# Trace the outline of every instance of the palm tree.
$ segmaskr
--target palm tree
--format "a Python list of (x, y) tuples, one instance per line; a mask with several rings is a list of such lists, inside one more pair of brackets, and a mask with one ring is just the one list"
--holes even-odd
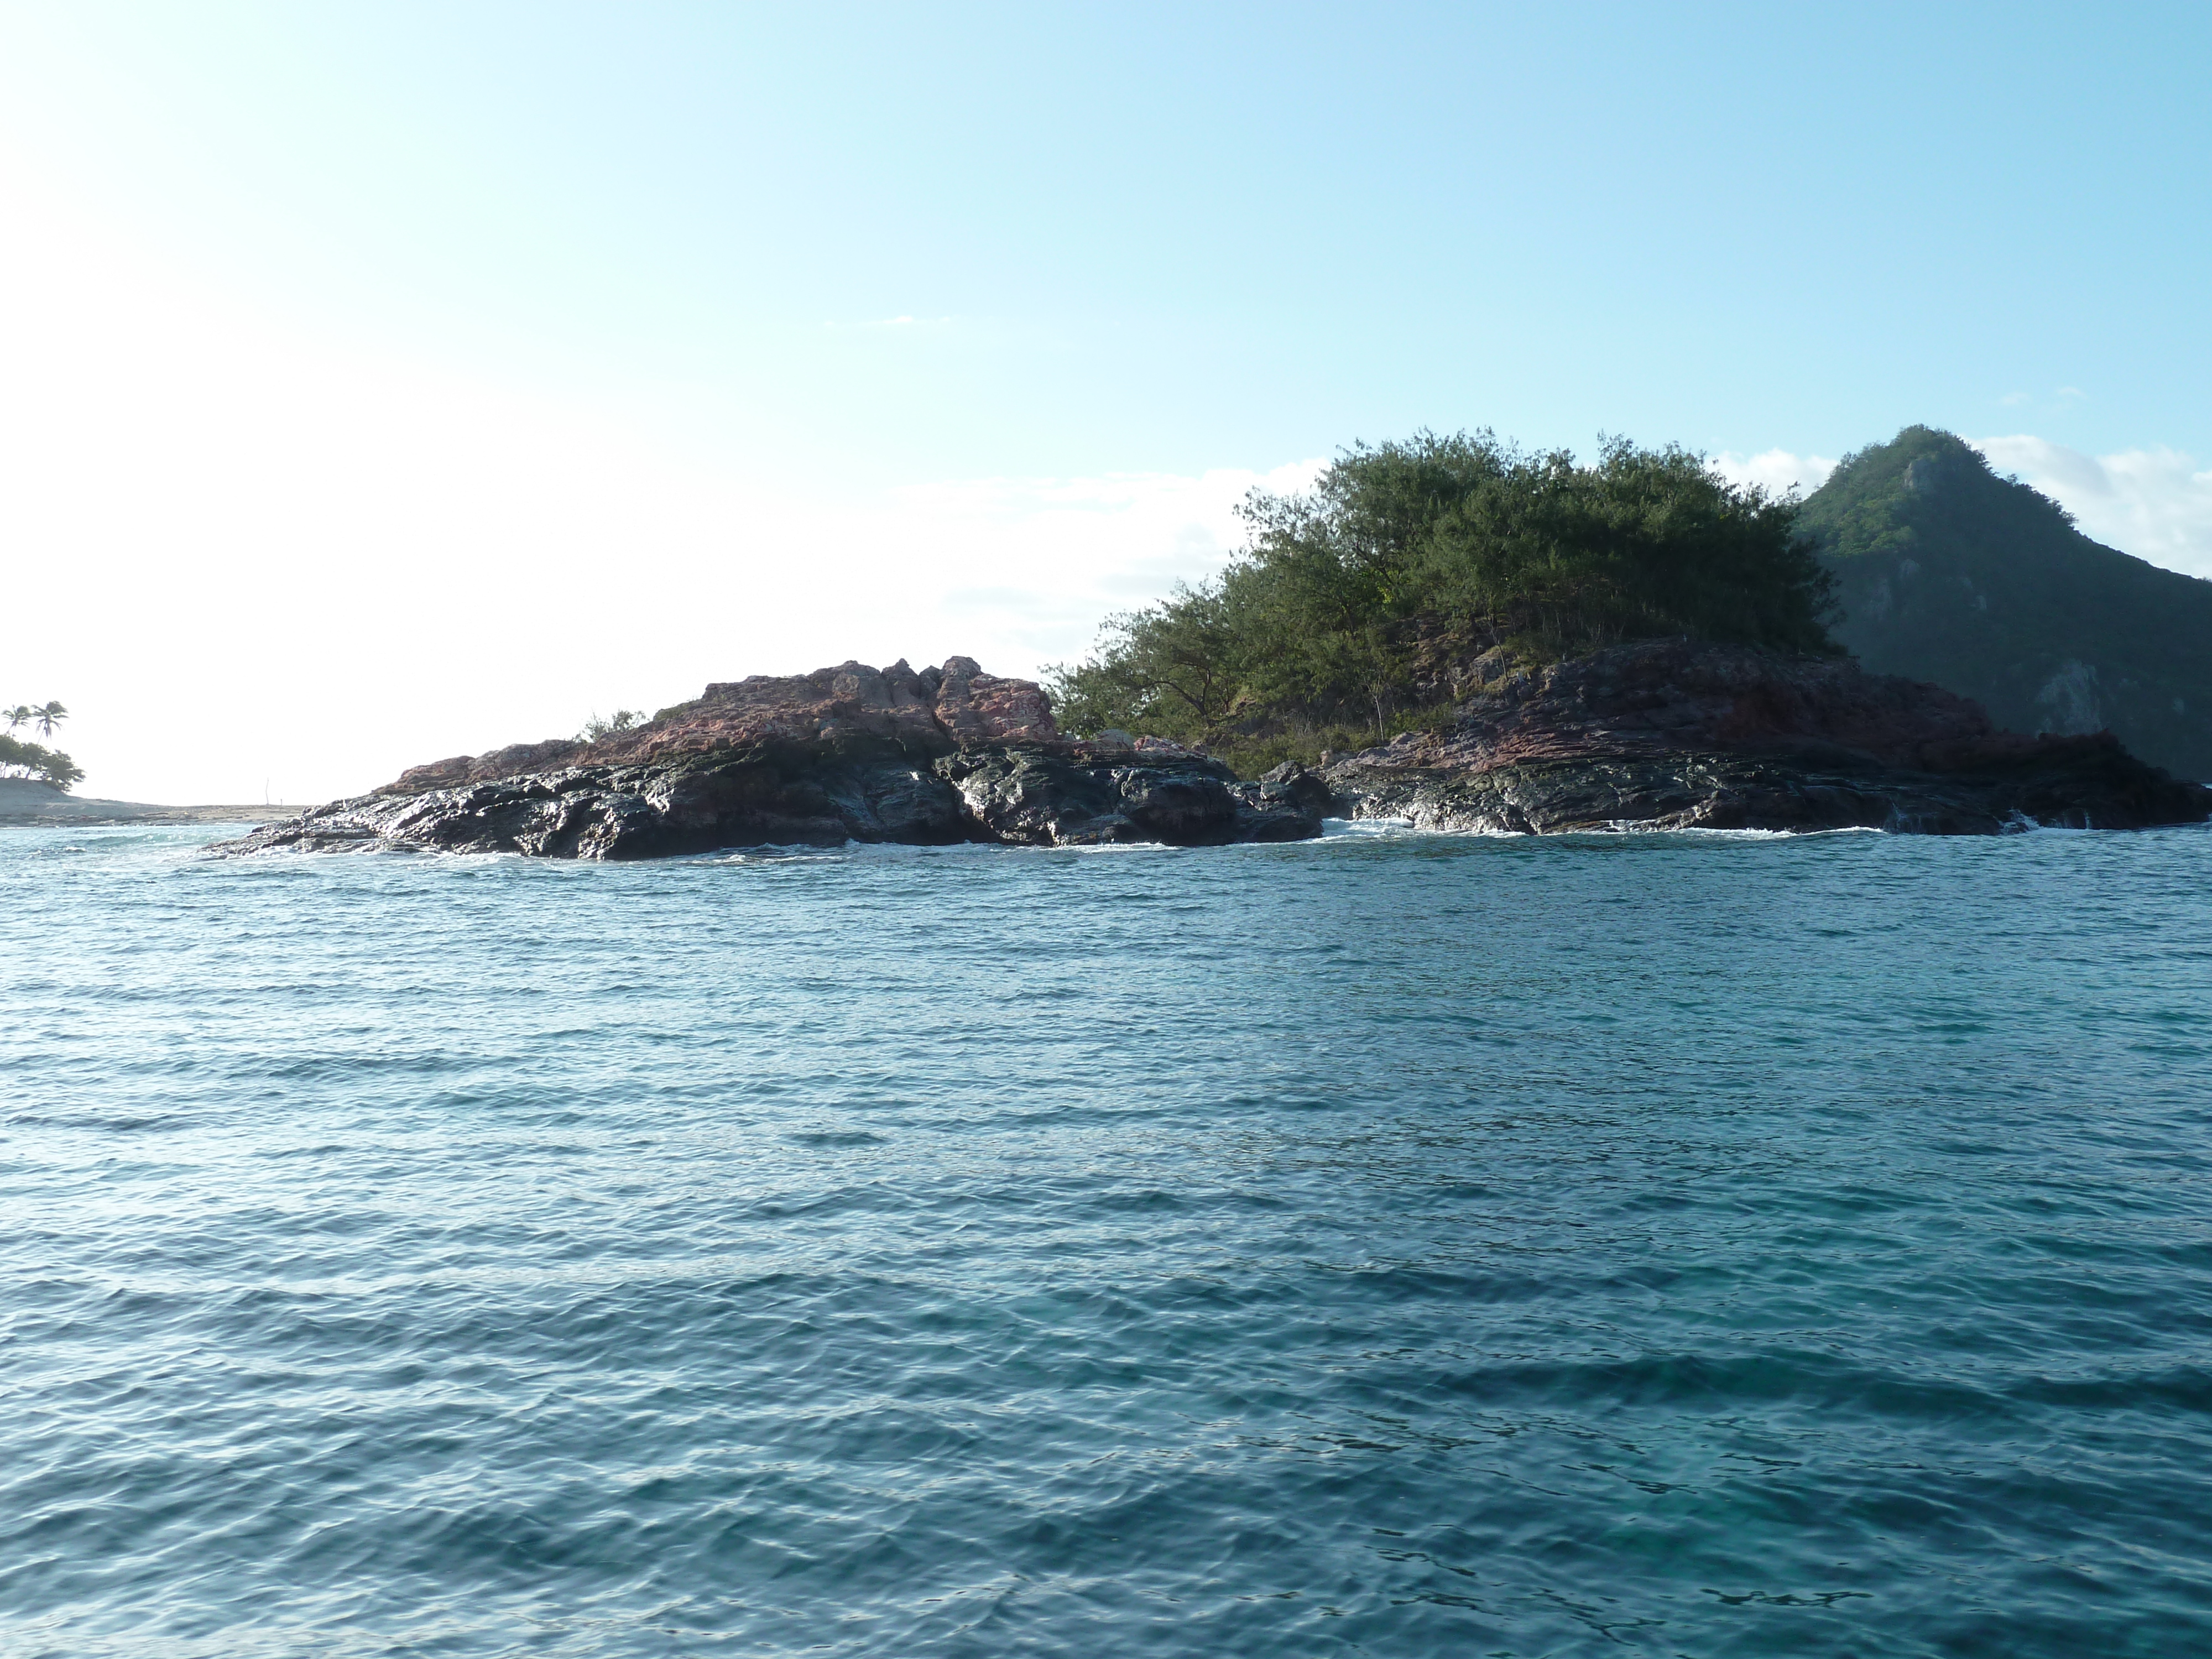
[(50, 738), (53, 736), (55, 726), (69, 715), (66, 708), (58, 701), (50, 701), (46, 704), (37, 708), (26, 711), (29, 719), (38, 726), (42, 736)]
[(35, 719), (37, 711), (27, 704), (19, 704), (4, 711), (8, 728), (11, 732), (24, 724)]

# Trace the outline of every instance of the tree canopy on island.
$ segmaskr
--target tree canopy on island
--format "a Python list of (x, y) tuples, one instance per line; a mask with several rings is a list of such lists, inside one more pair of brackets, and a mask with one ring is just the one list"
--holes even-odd
[(8, 732), (0, 734), (0, 777), (27, 778), (44, 781), (64, 792), (85, 775), (68, 755), (15, 738), (14, 732), (26, 725), (37, 728), (42, 735), (51, 738), (57, 726), (67, 718), (68, 709), (58, 701), (39, 705), (18, 704), (0, 713), (5, 718)]
[(1241, 507), (1249, 542), (1221, 575), (1144, 609), (1109, 617), (1090, 659), (1048, 671), (1060, 720), (1076, 732), (1121, 727), (1206, 743), (1247, 764), (1309, 752), (1332, 740), (1372, 742), (1497, 675), (1636, 638), (1680, 635), (1827, 655), (1831, 580), (1796, 532), (1795, 500), (1727, 483), (1692, 452), (1607, 439), (1588, 466), (1565, 451), (1528, 453), (1485, 431), (1358, 447), (1342, 454), (1304, 495), (1253, 494)]

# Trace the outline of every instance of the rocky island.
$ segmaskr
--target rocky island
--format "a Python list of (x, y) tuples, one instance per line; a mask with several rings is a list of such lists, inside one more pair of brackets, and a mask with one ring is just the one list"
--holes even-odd
[(1289, 762), (1250, 781), (1192, 745), (1155, 738), (1064, 736), (1040, 685), (990, 675), (964, 657), (921, 671), (847, 663), (807, 675), (723, 683), (638, 728), (592, 742), (553, 739), (416, 767), (370, 794), (321, 806), (216, 848), (216, 852), (393, 848), (598, 859), (649, 858), (745, 846), (867, 842), (1058, 846), (1146, 842), (1188, 846), (1304, 839), (1320, 835), (1324, 816), (1404, 818), (1421, 828), (1519, 832), (1700, 828), (1995, 833), (2043, 823), (2115, 829), (2194, 822), (2212, 815), (2212, 793), (2142, 764), (2107, 736), (2033, 738), (1997, 730), (1978, 706), (1930, 685), (1867, 674), (1848, 661), (1673, 640), (1637, 642), (1479, 687), (1445, 723), (1312, 768)]
[(1139, 841), (1192, 845), (1306, 838), (1319, 834), (1326, 791), (1312, 781), (1239, 782), (1224, 763), (1164, 738), (1064, 738), (1038, 684), (986, 674), (969, 659), (915, 672), (902, 660), (882, 670), (853, 661), (805, 675), (710, 684), (702, 696), (632, 730), (592, 742), (556, 739), (419, 766), (368, 795), (331, 803), (214, 848), (223, 853), (378, 847), (603, 859), (648, 858), (743, 846), (872, 842), (1062, 846)]
[(1978, 703), (1919, 679), (1868, 673), (1831, 635), (1838, 584), (1799, 526), (1800, 503), (1729, 483), (1691, 453), (1608, 442), (1593, 465), (1472, 435), (1415, 440), (1346, 452), (1304, 495), (1249, 499), (1249, 545), (1218, 578), (1109, 622), (1093, 657), (1037, 683), (992, 676), (961, 656), (923, 670), (849, 662), (807, 675), (723, 683), (632, 729), (510, 748), (413, 769), (379, 790), (264, 827), (216, 851), (392, 847), (615, 860), (786, 843), (1216, 844), (1310, 838), (1329, 816), (1405, 819), (1421, 828), (1520, 833), (1689, 828), (1993, 834), (2042, 824), (2118, 830), (2199, 822), (2212, 815), (2212, 792), (2143, 763), (2108, 732), (2003, 731)]

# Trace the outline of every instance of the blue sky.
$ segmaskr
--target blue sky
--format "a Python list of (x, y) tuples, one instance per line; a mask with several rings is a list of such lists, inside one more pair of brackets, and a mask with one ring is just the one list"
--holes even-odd
[[(21, 238), (0, 342), (18, 369), (0, 397), (16, 457), (0, 523), (49, 609), (114, 615), (15, 654), (4, 696), (71, 701), (94, 791), (207, 796), (289, 775), (292, 798), (365, 787), (414, 761), (571, 726), (594, 706), (690, 696), (701, 681), (836, 659), (967, 651), (1012, 672), (1079, 649), (1096, 613), (1216, 563), (1235, 538), (1225, 503), (1356, 441), (1468, 425), (1586, 451), (1601, 430), (1727, 455), (1749, 476), (1816, 481), (1821, 462), (1920, 420), (1984, 440), (2131, 551), (2212, 573), (2211, 203), (2212, 9), (1948, 7), (842, 8), (839, 7), (0, 6), (0, 185)], [(235, 726), (188, 776), (144, 738), (160, 698), (240, 699)], [(259, 671), (358, 664), (301, 711), (255, 713)]]

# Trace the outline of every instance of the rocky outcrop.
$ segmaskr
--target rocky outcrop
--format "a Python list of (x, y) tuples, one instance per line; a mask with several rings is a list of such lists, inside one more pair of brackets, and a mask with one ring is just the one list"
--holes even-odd
[(1674, 641), (1644, 641), (1480, 684), (1446, 725), (1310, 769), (1289, 764), (1249, 783), (1202, 753), (1152, 738), (1065, 738), (1037, 685), (987, 675), (967, 658), (920, 671), (848, 663), (809, 675), (720, 684), (641, 727), (591, 743), (556, 739), (412, 768), (390, 786), (259, 829), (216, 852), (386, 848), (596, 859), (646, 858), (744, 846), (878, 842), (1063, 846), (1145, 842), (1198, 846), (1312, 837), (1326, 815), (1407, 819), (1419, 828), (1538, 833), (1632, 829), (1884, 830), (1933, 833), (1996, 833), (2040, 824), (2118, 829), (2200, 821), (2212, 814), (2212, 792), (2142, 764), (2107, 734), (2032, 738), (1997, 729), (1978, 705), (1930, 685), (1863, 672), (1855, 663)]
[(1057, 845), (1139, 842), (1200, 845), (1304, 839), (1320, 834), (1326, 793), (1302, 793), (1273, 778), (1242, 784), (1224, 764), (1164, 744), (1119, 756), (1055, 752), (1040, 748), (970, 750), (939, 763), (936, 774), (957, 787), (963, 811), (988, 839), (1017, 844)]
[(459, 757), (408, 769), (379, 794), (410, 794), (571, 767), (640, 765), (691, 755), (774, 744), (852, 746), (872, 738), (896, 750), (934, 757), (964, 744), (1053, 744), (1060, 740), (1044, 693), (1035, 683), (990, 676), (971, 659), (954, 657), (940, 667), (913, 671), (902, 659), (884, 671), (853, 660), (799, 677), (754, 676), (739, 682), (710, 684), (699, 699), (665, 711), (644, 726), (590, 743), (573, 738), (514, 745), (477, 757)]
[(1639, 642), (1495, 682), (1460, 705), (1451, 725), (1330, 762), (1321, 773), (1340, 810), (1352, 816), (1402, 817), (1423, 828), (1542, 833), (1622, 828), (1813, 830), (1863, 827), (1927, 833), (1996, 833), (2035, 824), (2118, 829), (2202, 821), (2212, 813), (2212, 792), (2137, 762), (2110, 735), (2030, 738), (1997, 729), (1979, 705), (1923, 683), (1866, 673), (1850, 659), (1784, 658), (1760, 650), (1672, 640)]
[(1060, 736), (1044, 692), (1033, 683), (988, 675), (969, 658), (915, 672), (902, 661), (884, 671), (853, 661), (807, 675), (710, 684), (699, 700), (664, 712), (646, 726), (592, 743), (556, 739), (416, 767), (369, 795), (329, 804), (213, 849), (222, 853), (386, 848), (629, 860), (758, 845), (978, 842), (1048, 847), (1144, 841), (1182, 845), (1299, 839), (1320, 833), (1322, 795), (1269, 781), (1241, 784), (1221, 762), (1159, 739), (1085, 743)]

